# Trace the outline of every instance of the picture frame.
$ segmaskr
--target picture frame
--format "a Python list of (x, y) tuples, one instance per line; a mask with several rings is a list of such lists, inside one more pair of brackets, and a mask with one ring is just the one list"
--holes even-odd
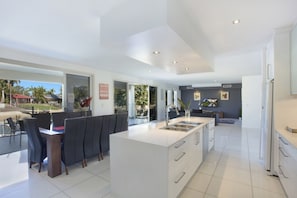
[(103, 99), (104, 100), (109, 99), (109, 85), (106, 83), (99, 83), (99, 99)]
[(201, 96), (199, 91), (195, 91), (194, 94), (194, 101), (198, 101), (201, 100)]
[(221, 91), (221, 100), (229, 100), (229, 92), (227, 91)]

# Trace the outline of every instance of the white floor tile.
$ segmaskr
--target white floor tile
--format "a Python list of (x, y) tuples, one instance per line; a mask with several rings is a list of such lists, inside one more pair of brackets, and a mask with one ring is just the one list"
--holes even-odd
[(200, 167), (198, 171), (198, 172), (210, 175), (213, 175), (217, 165), (216, 163), (204, 162), (203, 162)]
[(248, 159), (244, 158), (237, 157), (226, 155), (222, 155), (222, 157), (218, 165), (222, 166), (226, 166), (236, 168), (241, 170), (250, 171), (250, 161)]
[(28, 179), (19, 183), (14, 184), (7, 187), (2, 190), (0, 190), (0, 197), (5, 198), (16, 198), (14, 197), (30, 198), (49, 197), (54, 195), (58, 193), (59, 189), (49, 182), (41, 177), (43, 176), (36, 175), (36, 173), (31, 174)]
[(98, 176), (108, 181), (109, 183), (110, 181), (110, 169), (108, 169), (98, 174)]
[(66, 193), (61, 192), (53, 196), (50, 197), (52, 198), (68, 198), (70, 197), (65, 194)]
[(110, 193), (105, 196), (102, 197), (104, 198), (116, 198), (110, 194), (112, 193)]
[(257, 187), (268, 191), (279, 193), (283, 193), (283, 190), (280, 183), (279, 179), (277, 177), (264, 175), (255, 173), (252, 173), (252, 183), (253, 187)]
[(99, 197), (103, 197), (110, 193), (110, 184), (104, 180), (96, 176), (94, 176), (89, 179), (78, 184), (64, 191), (65, 193), (66, 194), (72, 198), (79, 198), (83, 197), (86, 198)]
[(82, 182), (92, 177), (93, 175), (88, 172), (83, 168), (79, 167), (77, 167), (70, 170), (68, 175), (65, 174), (67, 173), (61, 173), (63, 174), (53, 178), (47, 177), (48, 181), (55, 185), (55, 186), (61, 190), (65, 190)]
[(94, 175), (98, 175), (103, 172), (104, 172), (110, 168), (110, 160), (109, 156), (104, 156), (104, 159), (99, 161), (96, 159), (92, 159), (92, 160), (88, 162), (88, 166), (84, 168), (88, 171)]
[(248, 171), (243, 170), (236, 168), (228, 166), (219, 165), (216, 169), (214, 175), (214, 176), (225, 179), (231, 180), (235, 182), (239, 182), (243, 184), (251, 185), (251, 181), (250, 172)]
[(286, 195), (282, 194), (283, 193), (279, 193), (268, 191), (263, 189), (257, 188), (253, 188), (254, 198), (286, 198)]
[(205, 193), (210, 182), (211, 178), (211, 176), (206, 174), (200, 173), (199, 172), (195, 174), (190, 181), (187, 186), (187, 187), (200, 192)]
[(204, 198), (217, 198), (217, 197), (212, 195), (206, 194), (205, 194)]
[(179, 197), (180, 198), (204, 198), (204, 193), (199, 192), (192, 189), (186, 188), (184, 190)]
[(252, 189), (250, 185), (243, 184), (236, 182), (230, 181), (225, 179), (221, 179), (216, 177), (213, 177), (206, 193), (207, 194), (218, 197), (227, 198), (251, 198), (252, 196)]

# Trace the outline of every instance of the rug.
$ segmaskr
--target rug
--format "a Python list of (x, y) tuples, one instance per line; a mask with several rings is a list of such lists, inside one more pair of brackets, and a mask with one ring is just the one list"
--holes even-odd
[(17, 135), (11, 139), (11, 144), (9, 141), (9, 136), (0, 137), (0, 155), (6, 154), (22, 150), (27, 149), (28, 145), (27, 140), (27, 136), (25, 133), (23, 136), (22, 134), (22, 138), (21, 147), (20, 144), (20, 137), (21, 136)]

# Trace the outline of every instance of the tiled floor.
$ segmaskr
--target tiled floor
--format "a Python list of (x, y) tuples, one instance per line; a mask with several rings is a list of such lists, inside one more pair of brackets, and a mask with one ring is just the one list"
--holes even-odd
[[(228, 198), (270, 198), (285, 197), (284, 193), (279, 182), (278, 178), (267, 175), (263, 168), (261, 160), (258, 159), (259, 137), (258, 131), (252, 130), (242, 129), (237, 125), (226, 125), (220, 125), (215, 127), (216, 137), (215, 149), (211, 151), (205, 161), (181, 194), (180, 198), (198, 198), (202, 197), (209, 198), (219, 197)], [(113, 198), (110, 194), (110, 183), (109, 158), (107, 155), (104, 160), (99, 162), (94, 159), (88, 162), (87, 168), (82, 168), (78, 165), (70, 168), (68, 177), (64, 174), (55, 178), (48, 178), (45, 166), (39, 174), (36, 166), (29, 170), (27, 164), (27, 154), (25, 150), (7, 155), (0, 155), (0, 197), (6, 198), (29, 197), (52, 197), (56, 198), (79, 197), (90, 197)]]

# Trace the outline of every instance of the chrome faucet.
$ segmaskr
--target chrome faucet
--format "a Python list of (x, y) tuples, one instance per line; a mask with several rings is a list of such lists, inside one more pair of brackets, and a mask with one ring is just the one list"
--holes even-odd
[(168, 105), (167, 104), (165, 112), (166, 124), (166, 128), (168, 126), (169, 120), (169, 108), (175, 108), (177, 116), (178, 114), (179, 116), (179, 114), (178, 110), (176, 106), (172, 104)]

